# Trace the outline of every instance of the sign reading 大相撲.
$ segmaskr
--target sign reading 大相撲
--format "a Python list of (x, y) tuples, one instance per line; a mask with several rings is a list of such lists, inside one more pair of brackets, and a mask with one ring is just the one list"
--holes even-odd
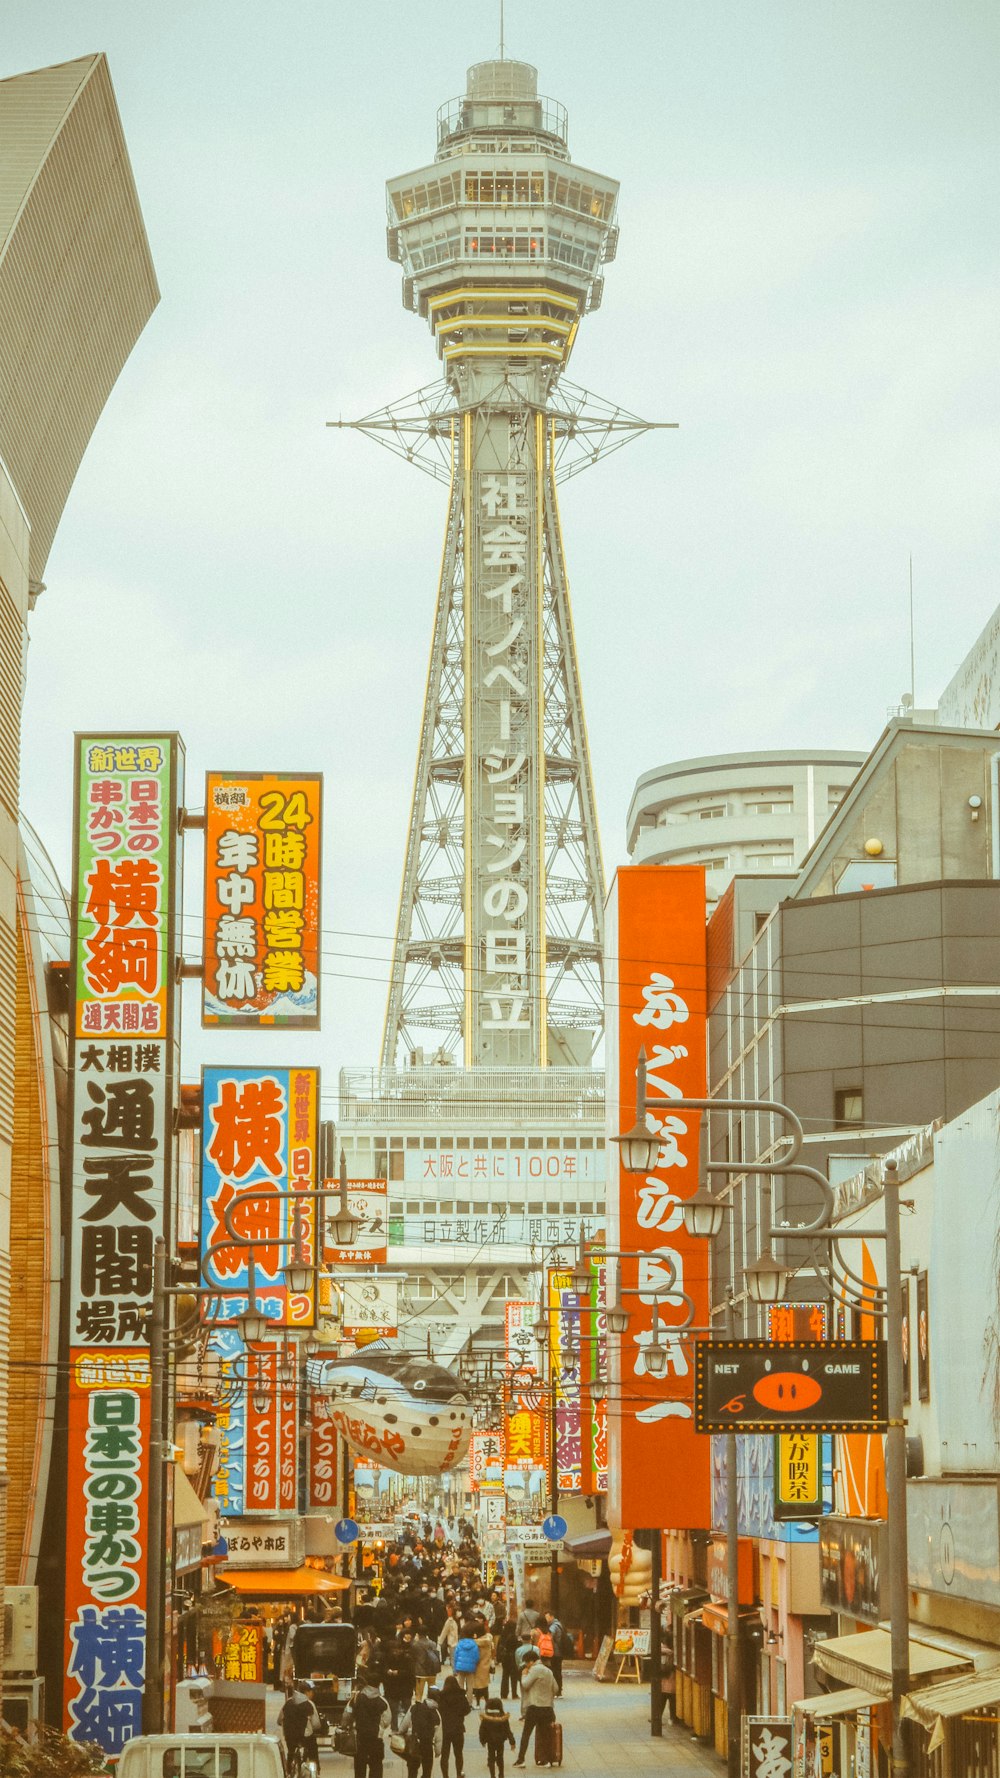
[(695, 1344), (695, 1424), (698, 1432), (740, 1431), (873, 1431), (885, 1428), (885, 1348), (882, 1342), (856, 1341), (777, 1343), (766, 1341), (702, 1341)]

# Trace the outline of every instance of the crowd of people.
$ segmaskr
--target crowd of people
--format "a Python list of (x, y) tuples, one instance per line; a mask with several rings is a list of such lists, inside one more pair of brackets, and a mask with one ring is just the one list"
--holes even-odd
[[(562, 1665), (570, 1643), (557, 1617), (528, 1601), (509, 1611), (504, 1593), (484, 1583), (480, 1554), (471, 1525), (461, 1520), (450, 1543), (440, 1527), (416, 1525), (385, 1551), (381, 1591), (370, 1590), (354, 1611), (360, 1637), (354, 1691), (337, 1738), (345, 1752), (353, 1742), (355, 1778), (381, 1778), (387, 1742), (406, 1764), (408, 1778), (431, 1778), (438, 1759), (442, 1778), (465, 1778), (466, 1740), (472, 1731), (485, 1751), (489, 1778), (504, 1778), (505, 1750), (516, 1749), (515, 1768), (523, 1767), (533, 1738), (536, 1764), (556, 1764), (559, 1751), (555, 1704), (562, 1691)], [(299, 1682), (283, 1708), (280, 1721), (290, 1756), (304, 1747), (314, 1757), (319, 1718), (304, 1682)], [(516, 1740), (506, 1702), (520, 1705), (520, 1738)]]

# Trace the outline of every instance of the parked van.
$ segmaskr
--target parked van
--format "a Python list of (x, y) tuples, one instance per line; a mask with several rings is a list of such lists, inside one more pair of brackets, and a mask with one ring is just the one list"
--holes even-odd
[(126, 1744), (118, 1761), (117, 1778), (285, 1778), (281, 1748), (277, 1738), (263, 1734), (212, 1735), (194, 1733), (141, 1736)]

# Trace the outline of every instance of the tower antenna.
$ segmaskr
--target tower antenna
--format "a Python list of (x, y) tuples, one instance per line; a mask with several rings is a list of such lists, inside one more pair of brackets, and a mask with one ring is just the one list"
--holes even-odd
[(504, 0), (499, 0), (500, 37), (499, 52), (499, 59), (502, 61), (505, 57), (505, 29), (504, 6)]
[(912, 552), (909, 557), (909, 614), (910, 648), (911, 692), (912, 705), (915, 709), (915, 656), (914, 623), (913, 576)]

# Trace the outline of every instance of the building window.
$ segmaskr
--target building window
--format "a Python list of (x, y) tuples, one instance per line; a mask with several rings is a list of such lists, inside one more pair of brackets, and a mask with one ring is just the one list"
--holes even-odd
[(728, 813), (728, 805), (723, 803), (708, 806), (698, 809), (694, 812), (697, 819), (704, 820), (710, 820), (725, 817)]
[(793, 801), (789, 798), (763, 801), (756, 801), (748, 802), (745, 806), (745, 813), (763, 816), (778, 813), (791, 812), (793, 808)]
[(729, 864), (729, 859), (728, 855), (720, 855), (700, 860), (706, 870), (723, 870), (728, 868)]
[(863, 1092), (861, 1086), (835, 1090), (834, 1120), (838, 1126), (846, 1124), (861, 1124), (863, 1120)]
[(746, 860), (747, 868), (754, 870), (776, 870), (792, 868), (794, 864), (793, 854), (789, 852), (771, 853), (748, 854)]

